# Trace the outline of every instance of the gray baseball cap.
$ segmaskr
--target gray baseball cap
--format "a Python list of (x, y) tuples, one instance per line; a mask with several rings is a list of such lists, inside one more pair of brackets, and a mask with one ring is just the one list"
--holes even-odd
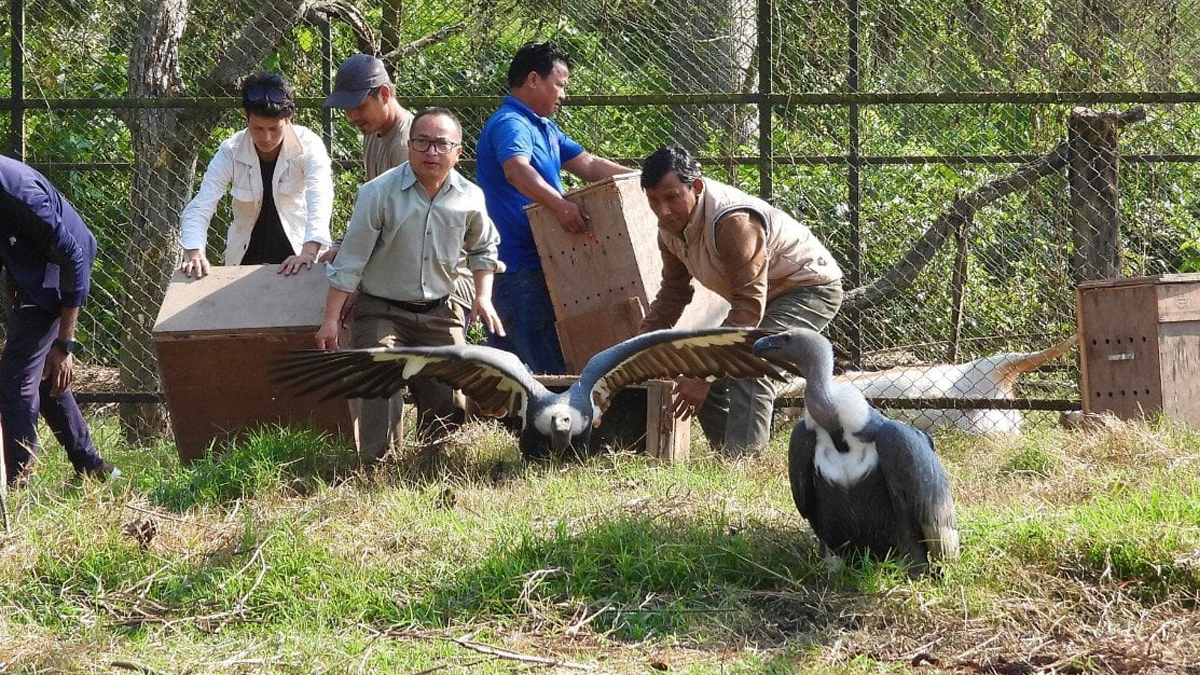
[(324, 102), (324, 106), (346, 109), (358, 107), (371, 89), (391, 82), (382, 60), (371, 55), (363, 53), (358, 53), (346, 59), (339, 65), (335, 78), (333, 90)]

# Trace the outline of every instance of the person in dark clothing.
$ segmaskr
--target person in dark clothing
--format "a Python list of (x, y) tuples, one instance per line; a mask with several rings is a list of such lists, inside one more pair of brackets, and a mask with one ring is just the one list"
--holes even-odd
[(322, 247), (329, 246), (333, 195), (331, 161), (320, 137), (307, 128), (292, 123), (295, 107), (293, 91), (280, 75), (263, 72), (246, 78), (242, 85), (242, 100), (248, 126), (223, 142), (209, 164), (197, 193), (181, 213), (181, 237), (183, 260), (178, 268), (189, 276), (204, 277), (210, 266), (205, 250), (208, 227), (219, 202), (228, 189), (232, 198), (233, 214), (224, 255), (225, 265), (279, 264), (279, 272), (288, 276), (313, 265)]
[(0, 262), (5, 270), (9, 300), (6, 340), (0, 359), (0, 423), (2, 427), (7, 484), (20, 487), (28, 482), (37, 448), (36, 424), (39, 411), (65, 450), (77, 474), (102, 479), (121, 473), (99, 454), (72, 393), (73, 358), (80, 345), (74, 340), (79, 313), (90, 287), (91, 268), (96, 254), (96, 240), (73, 207), (43, 175), (18, 160), (0, 156)]

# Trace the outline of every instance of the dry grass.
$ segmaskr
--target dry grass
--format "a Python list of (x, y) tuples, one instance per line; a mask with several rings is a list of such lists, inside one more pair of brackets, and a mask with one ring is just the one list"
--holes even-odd
[(576, 462), (526, 466), (510, 438), (491, 425), (472, 425), (441, 452), (411, 452), (368, 474), (325, 450), (287, 439), (256, 453), (300, 452), (279, 474), (247, 461), (177, 469), (168, 451), (113, 450), (131, 478), (110, 486), (65, 487), (51, 450), (31, 489), (12, 496), (16, 528), (0, 547), (0, 672), (682, 672), (1200, 673), (1200, 435), (1179, 426), (1113, 423), (1091, 432), (1034, 430), (1022, 438), (938, 437), (940, 451), (952, 477), (964, 541), (963, 558), (944, 567), (941, 577), (910, 581), (892, 567), (867, 564), (827, 577), (814, 553), (814, 541), (790, 504), (782, 433), (763, 454), (734, 460), (702, 451), (685, 465), (662, 466), (623, 451)]

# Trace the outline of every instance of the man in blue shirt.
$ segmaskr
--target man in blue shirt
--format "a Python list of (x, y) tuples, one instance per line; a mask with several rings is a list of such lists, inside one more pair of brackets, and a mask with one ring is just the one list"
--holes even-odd
[(589, 230), (585, 216), (576, 205), (562, 197), (561, 169), (565, 169), (588, 182), (601, 180), (631, 169), (587, 152), (549, 119), (565, 99), (572, 63), (566, 52), (549, 42), (524, 44), (517, 52), (508, 68), (507, 81), (510, 93), (482, 129), (477, 146), (477, 183), (484, 192), (488, 213), (501, 235), (499, 253), (508, 271), (495, 276), (494, 304), (507, 332), (507, 336), (488, 335), (491, 345), (515, 353), (536, 373), (564, 374), (565, 367), (555, 328), (554, 313), (524, 206), (536, 202), (553, 211), (564, 230), (577, 234)]
[(77, 474), (105, 479), (120, 473), (100, 456), (70, 389), (73, 377), (73, 356), (80, 346), (74, 339), (79, 312), (89, 290), (91, 269), (96, 253), (96, 241), (76, 211), (43, 175), (15, 159), (0, 156), (0, 262), (6, 270), (10, 302), (5, 345), (0, 360), (0, 423), (2, 427), (7, 484), (20, 487), (27, 482), (37, 444), (36, 425), (39, 410), (52, 432), (64, 447)]

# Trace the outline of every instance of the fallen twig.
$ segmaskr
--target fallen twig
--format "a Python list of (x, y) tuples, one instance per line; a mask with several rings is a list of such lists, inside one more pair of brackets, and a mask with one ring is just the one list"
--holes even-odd
[(110, 661), (110, 666), (120, 669), (143, 673), (147, 675), (159, 675), (158, 671), (156, 671), (146, 666), (129, 661), (122, 660)]
[(591, 670), (590, 666), (584, 664), (563, 659), (542, 657), (534, 655), (528, 655), (480, 643), (447, 636), (442, 637), (464, 648), (484, 654), (504, 659), (513, 660), (521, 662), (583, 670)]
[(592, 670), (590, 665), (559, 658), (538, 656), (521, 653), (461, 638), (440, 634), (429, 634), (417, 633), (401, 630), (387, 630), (382, 633), (395, 638), (437, 639), (452, 642), (466, 649), (493, 657), (527, 663), (580, 670)]
[(264, 546), (272, 540), (275, 535), (271, 534), (256, 545), (250, 558), (235, 574), (226, 579), (218, 586), (218, 590), (223, 590), (230, 582), (239, 577), (249, 569), (259, 557)]
[(156, 511), (139, 507), (126, 503), (124, 507), (137, 512), (180, 523), (189, 525), (198, 526), (208, 529), (215, 529), (214, 526), (185, 519), (172, 516), (160, 511)]
[(461, 664), (452, 664), (446, 663), (431, 667), (411, 674), (412, 675), (425, 675), (447, 669), (452, 666), (462, 669), (466, 669), (492, 659), (476, 659), (476, 660)]

